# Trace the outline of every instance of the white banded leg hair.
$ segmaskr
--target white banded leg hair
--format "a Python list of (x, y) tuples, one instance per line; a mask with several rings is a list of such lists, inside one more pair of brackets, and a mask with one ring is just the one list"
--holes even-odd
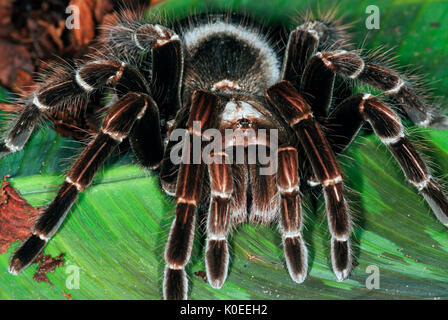
[(333, 143), (338, 141), (347, 146), (353, 139), (364, 122), (368, 122), (371, 126), (376, 134), (387, 147), (401, 167), (408, 181), (416, 187), (428, 203), (439, 221), (448, 227), (448, 200), (441, 188), (431, 176), (429, 169), (417, 151), (406, 136), (404, 128), (398, 115), (388, 106), (384, 102), (370, 94), (366, 93), (352, 96), (348, 98), (335, 108), (329, 118), (329, 126), (347, 128), (343, 136), (334, 138), (330, 137)]
[[(106, 87), (113, 87), (120, 96), (130, 92), (138, 92), (149, 94), (151, 90), (157, 93), (154, 99), (162, 109), (180, 105), (180, 85), (183, 67), (183, 60), (180, 39), (173, 31), (159, 25), (124, 22), (108, 28), (106, 37), (107, 49), (112, 50), (102, 56), (113, 57), (111, 60), (100, 58), (82, 64), (73, 69), (68, 66), (54, 69), (54, 76), (44, 80), (39, 88), (28, 97), (23, 100), (24, 109), (13, 123), (5, 138), (0, 143), (0, 157), (21, 150), (27, 142), (37, 124), (44, 114), (64, 105), (75, 102), (79, 105), (82, 100), (89, 99), (91, 94)], [(128, 62), (128, 59), (133, 58), (138, 54), (152, 50), (153, 65), (151, 88), (134, 64), (139, 61)], [(156, 83), (164, 83), (163, 89), (152, 90)], [(177, 93), (165, 97), (166, 92), (170, 90)], [(130, 47), (128, 43), (133, 43), (134, 47)], [(135, 54), (131, 54), (132, 50), (136, 50)], [(117, 58), (122, 60), (117, 62)]]
[(9, 269), (10, 273), (17, 274), (33, 262), (62, 223), (71, 207), (76, 200), (79, 193), (83, 191), (91, 182), (95, 174), (110, 154), (115, 148), (119, 144), (126, 138), (131, 130), (134, 123), (138, 116), (146, 111), (151, 102), (149, 98), (142, 94), (132, 93), (128, 93), (119, 100), (110, 108), (103, 121), (101, 130), (83, 151), (68, 173), (65, 180), (61, 186), (56, 197), (51, 203), (40, 215), (33, 228), (32, 235), (27, 238), (15, 252), (11, 259)]
[(399, 102), (401, 107), (415, 124), (419, 126), (436, 128), (437, 129), (446, 129), (448, 126), (448, 116), (437, 114), (435, 108), (419, 97), (415, 90), (405, 78), (394, 71), (378, 63), (362, 58), (357, 52), (342, 50), (337, 50), (328, 52), (318, 52), (309, 62), (310, 67), (314, 64), (321, 62), (329, 69), (338, 75), (351, 79), (355, 79), (379, 89), (386, 94), (391, 95)]
[[(185, 267), (190, 259), (193, 241), (195, 226), (195, 215), (202, 191), (201, 188), (203, 176), (203, 164), (194, 164), (192, 147), (193, 139), (198, 139), (195, 141), (201, 141), (202, 133), (209, 128), (216, 128), (218, 120), (218, 115), (221, 110), (219, 106), (219, 100), (218, 96), (208, 92), (200, 90), (196, 90), (192, 95), (189, 117), (187, 123), (189, 144), (185, 147), (183, 151), (190, 160), (188, 163), (182, 162), (179, 169), (178, 178), (176, 185), (176, 215), (171, 228), (168, 241), (165, 252), (165, 257), (166, 265), (164, 280), (164, 298), (168, 300), (178, 300), (187, 298), (188, 284), (186, 276)], [(193, 124), (196, 120), (200, 122), (200, 130), (193, 130)]]
[(406, 136), (399, 117), (392, 109), (379, 99), (369, 94), (364, 94), (360, 99), (358, 109), (364, 120), (370, 123), (376, 134), (380, 139), (388, 148), (400, 165), (408, 181), (415, 186), (425, 199), (440, 222), (448, 227), (448, 200), (440, 187), (431, 176), (428, 168), (424, 161)]

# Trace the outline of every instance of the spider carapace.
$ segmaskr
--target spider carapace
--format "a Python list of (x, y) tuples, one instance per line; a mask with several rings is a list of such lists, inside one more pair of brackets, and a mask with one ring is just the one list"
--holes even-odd
[[(352, 264), (350, 240), (351, 221), (344, 195), (343, 179), (336, 157), (348, 146), (366, 121), (399, 163), (406, 177), (424, 197), (437, 217), (444, 225), (448, 225), (448, 202), (440, 187), (431, 176), (427, 166), (406, 136), (404, 128), (395, 111), (383, 101), (368, 93), (338, 97), (334, 85), (335, 81), (359, 81), (378, 89), (396, 101), (399, 107), (416, 125), (443, 128), (448, 124), (446, 117), (439, 114), (418, 95), (407, 78), (390, 69), (383, 63), (352, 49), (344, 27), (330, 15), (314, 19), (310, 16), (280, 41), (278, 32), (265, 32), (265, 28), (249, 19), (233, 14), (205, 14), (192, 16), (182, 21), (166, 23), (156, 19), (147, 21), (129, 13), (121, 14), (117, 23), (103, 30), (98, 51), (74, 66), (59, 66), (43, 79), (38, 90), (22, 101), (23, 109), (0, 145), (0, 155), (5, 155), (23, 148), (39, 120), (57, 108), (63, 111), (68, 104), (84, 106), (95, 93), (112, 93), (113, 97), (105, 109), (101, 127), (70, 169), (56, 197), (42, 213), (35, 224), (32, 234), (12, 256), (9, 271), (15, 275), (28, 266), (42, 250), (61, 224), (77, 197), (91, 182), (94, 175), (114, 149), (125, 140), (130, 141), (131, 149), (141, 165), (151, 170), (158, 168), (162, 188), (176, 200), (176, 211), (165, 252), (164, 299), (187, 299), (188, 284), (185, 269), (191, 254), (198, 207), (207, 208), (206, 272), (209, 283), (215, 288), (221, 288), (226, 279), (229, 261), (227, 237), (232, 226), (245, 221), (266, 223), (278, 221), (283, 242), (286, 264), (292, 279), (299, 284), (305, 280), (307, 273), (307, 251), (302, 235), (301, 193), (308, 188), (319, 188), (324, 195), (331, 238), (331, 261), (336, 278), (341, 281), (348, 277)], [(194, 158), (193, 140), (200, 140), (199, 152), (204, 151), (210, 128), (222, 133), (231, 129), (243, 133), (243, 139), (227, 139), (220, 149), (213, 149), (213, 160), (208, 163), (189, 161), (173, 162), (172, 157), (176, 142), (169, 139), (171, 133), (178, 129), (184, 129), (188, 147), (182, 149), (182, 159)], [(268, 174), (262, 173), (263, 165), (246, 157), (240, 162), (232, 161), (231, 149), (263, 146), (276, 155), (276, 170)], [(249, 137), (249, 129), (258, 133)]]

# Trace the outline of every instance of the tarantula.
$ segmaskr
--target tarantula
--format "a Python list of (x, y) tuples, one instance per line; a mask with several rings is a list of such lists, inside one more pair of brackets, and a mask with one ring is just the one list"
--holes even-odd
[[(336, 105), (334, 84), (338, 79), (357, 80), (376, 88), (396, 99), (400, 107), (416, 125), (443, 128), (448, 124), (447, 117), (438, 114), (416, 92), (408, 79), (373, 59), (364, 57), (348, 45), (344, 27), (334, 20), (325, 18), (305, 21), (289, 33), (286, 46), (281, 44), (279, 32), (267, 32), (262, 25), (236, 14), (211, 13), (195, 15), (169, 24), (153, 18), (150, 23), (124, 13), (118, 22), (104, 31), (101, 48), (97, 53), (74, 67), (57, 68), (23, 104), (24, 108), (0, 146), (1, 156), (23, 149), (39, 120), (55, 110), (62, 110), (75, 103), (81, 108), (97, 93), (114, 92), (112, 102), (105, 109), (101, 127), (70, 169), (56, 197), (42, 213), (36, 222), (31, 236), (13, 254), (9, 269), (12, 274), (17, 274), (31, 263), (57, 231), (77, 197), (91, 182), (93, 177), (105, 160), (119, 144), (128, 141), (139, 163), (145, 168), (159, 170), (161, 187), (176, 200), (176, 211), (165, 252), (164, 299), (187, 299), (188, 286), (185, 268), (191, 256), (197, 208), (207, 208), (206, 268), (208, 281), (215, 288), (221, 288), (227, 277), (229, 256), (226, 238), (232, 226), (246, 221), (268, 223), (279, 220), (287, 267), (291, 277), (297, 283), (303, 282), (307, 274), (307, 251), (302, 234), (301, 194), (308, 188), (321, 188), (324, 195), (331, 238), (331, 260), (334, 273), (339, 282), (348, 277), (352, 263), (350, 242), (351, 220), (344, 194), (343, 178), (336, 156), (346, 149), (364, 123), (368, 123), (397, 160), (407, 178), (425, 198), (436, 216), (444, 225), (448, 225), (448, 200), (432, 177), (425, 163), (408, 139), (399, 117), (386, 103), (368, 93), (347, 96)], [(273, 136), (230, 141), (214, 153), (214, 160), (208, 164), (191, 162), (173, 163), (169, 157), (176, 143), (167, 138), (172, 131), (180, 128), (186, 129), (185, 138), (189, 141), (198, 138), (202, 141), (200, 149), (205, 149), (206, 130), (214, 128), (220, 131), (231, 128), (245, 132), (250, 129), (277, 129), (278, 148), (271, 148), (270, 141)], [(228, 161), (231, 149), (265, 146), (277, 155), (278, 170), (270, 174), (261, 174), (262, 163), (233, 163)], [(190, 160), (193, 156), (192, 147), (183, 149), (183, 156)], [(200, 124), (199, 129), (193, 127), (194, 121)]]

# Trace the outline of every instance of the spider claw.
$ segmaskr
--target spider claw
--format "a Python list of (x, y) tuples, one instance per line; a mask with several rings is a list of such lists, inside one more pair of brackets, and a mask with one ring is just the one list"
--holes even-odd
[(299, 273), (293, 274), (291, 271), (289, 272), (292, 280), (297, 283), (300, 284), (304, 282), (307, 276), (307, 272), (301, 273)]
[(340, 242), (345, 242), (345, 241), (349, 240), (350, 234), (348, 233), (334, 233), (331, 235), (335, 238), (334, 239)]

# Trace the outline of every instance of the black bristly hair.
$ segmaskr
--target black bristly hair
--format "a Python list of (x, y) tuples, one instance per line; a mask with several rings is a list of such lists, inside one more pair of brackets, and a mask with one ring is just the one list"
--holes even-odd
[[(165, 299), (187, 299), (188, 285), (185, 269), (191, 254), (198, 206), (208, 208), (207, 216), (206, 265), (208, 282), (215, 288), (221, 288), (226, 280), (229, 262), (227, 237), (232, 226), (246, 221), (266, 223), (278, 220), (283, 242), (286, 264), (292, 279), (299, 284), (307, 277), (307, 250), (302, 234), (303, 221), (300, 194), (311, 188), (318, 189), (324, 194), (331, 239), (331, 261), (336, 278), (341, 281), (348, 277), (351, 269), (352, 252), (350, 244), (351, 220), (344, 194), (343, 178), (336, 156), (349, 146), (363, 124), (368, 123), (397, 160), (407, 178), (425, 198), (436, 216), (444, 225), (448, 225), (448, 200), (432, 177), (425, 163), (407, 138), (399, 117), (386, 103), (368, 93), (341, 98), (334, 89), (335, 79), (357, 80), (376, 88), (396, 99), (400, 107), (416, 125), (440, 128), (447, 128), (447, 118), (439, 114), (416, 93), (411, 83), (398, 73), (371, 59), (366, 59), (348, 44), (345, 28), (330, 16), (305, 21), (289, 33), (283, 42), (281, 31), (270, 32), (262, 25), (237, 14), (202, 14), (169, 24), (153, 20), (148, 22), (131, 14), (123, 14), (117, 23), (103, 30), (101, 41), (103, 45), (96, 54), (75, 66), (59, 70), (42, 82), (37, 90), (23, 101), (23, 110), (0, 144), (0, 155), (5, 156), (24, 147), (39, 120), (57, 110), (63, 112), (69, 103), (89, 100), (93, 96), (113, 90), (115, 98), (106, 111), (100, 128), (71, 168), (56, 197), (42, 213), (34, 226), (32, 234), (12, 256), (9, 271), (15, 275), (28, 266), (42, 250), (57, 230), (79, 194), (91, 183), (94, 175), (114, 149), (124, 141), (128, 141), (140, 164), (149, 169), (158, 169), (162, 188), (176, 200), (176, 216), (171, 228), (165, 254), (166, 267), (163, 294)], [(261, 174), (261, 163), (228, 163), (231, 149), (248, 147), (248, 143), (233, 142), (213, 154), (215, 160), (210, 163), (173, 163), (169, 157), (175, 143), (167, 138), (174, 129), (186, 129), (186, 140), (203, 139), (206, 129), (228, 129), (278, 129), (278, 171), (267, 175)], [(193, 159), (192, 149), (187, 147), (183, 156)], [(260, 147), (267, 142), (257, 137), (254, 144)], [(193, 127), (195, 120), (201, 124), (199, 131)]]

